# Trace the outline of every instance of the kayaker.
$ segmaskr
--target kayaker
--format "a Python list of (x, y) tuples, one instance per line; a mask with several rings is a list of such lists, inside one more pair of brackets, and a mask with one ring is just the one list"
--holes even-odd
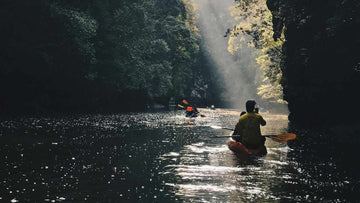
[(236, 131), (237, 135), (241, 135), (241, 143), (245, 145), (248, 149), (256, 149), (261, 147), (264, 146), (265, 141), (265, 137), (262, 137), (261, 134), (260, 129), (260, 125), (265, 126), (266, 122), (261, 115), (255, 112), (255, 108), (256, 102), (253, 100), (248, 100), (246, 103), (246, 114), (242, 115), (239, 119), (239, 121), (235, 127), (234, 136)]
[(194, 106), (188, 106), (186, 109), (186, 116), (189, 117), (196, 117), (199, 112), (196, 107), (196, 105), (192, 105)]

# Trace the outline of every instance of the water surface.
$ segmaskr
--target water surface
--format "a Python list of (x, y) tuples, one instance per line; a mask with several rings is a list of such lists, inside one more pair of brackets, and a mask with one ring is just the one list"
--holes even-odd
[[(269, 153), (263, 157), (238, 157), (228, 150), (226, 144), (229, 138), (211, 139), (200, 139), (199, 137), (230, 135), (230, 131), (209, 128), (213, 125), (234, 128), (241, 111), (220, 109), (214, 110), (200, 109), (202, 114), (207, 116), (193, 119), (185, 118), (183, 111), (121, 114), (113, 115), (86, 115), (47, 117), (25, 117), (13, 119), (3, 119), (0, 123), (0, 147), (1, 175), (0, 200), (5, 202), (28, 201), (81, 201), (148, 202), (320, 202), (347, 202), (357, 200), (358, 176), (353, 176), (354, 170), (345, 170), (350, 163), (343, 163), (341, 157), (325, 151), (321, 154), (307, 147), (307, 142), (303, 142), (308, 134), (306, 131), (298, 131), (298, 139), (288, 144), (279, 144), (267, 138), (266, 145)], [(272, 134), (286, 132), (288, 127), (287, 115), (262, 113), (268, 124), (262, 128), (262, 134)]]

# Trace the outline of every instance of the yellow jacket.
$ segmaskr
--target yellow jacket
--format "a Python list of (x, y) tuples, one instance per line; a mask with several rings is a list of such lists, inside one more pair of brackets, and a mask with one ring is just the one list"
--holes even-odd
[(266, 125), (266, 122), (260, 114), (256, 113), (250, 113), (248, 112), (240, 117), (239, 120), (238, 124), (236, 125), (235, 132), (237, 132), (240, 136), (241, 134), (241, 141), (246, 147), (255, 148), (256, 148), (264, 144), (264, 137), (261, 136), (260, 127), (261, 124), (262, 126)]

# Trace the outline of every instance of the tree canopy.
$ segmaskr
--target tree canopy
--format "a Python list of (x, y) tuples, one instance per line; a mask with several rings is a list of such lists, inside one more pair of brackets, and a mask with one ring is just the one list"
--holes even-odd
[(190, 95), (193, 84), (195, 65), (199, 52), (199, 35), (194, 22), (193, 10), (194, 6), (186, 0), (123, 0), (119, 1), (111, 0), (99, 1), (93, 0), (83, 1), (40, 0), (35, 2), (22, 0), (10, 1), (6, 0), (0, 3), (0, 27), (2, 31), (0, 58), (0, 84), (1, 88), (0, 103), (2, 112), (19, 111), (39, 112), (48, 110), (61, 111), (119, 110), (142, 109), (148, 103), (156, 101), (165, 103), (170, 97), (181, 98)]
[(282, 87), (280, 83), (282, 76), (282, 72), (280, 64), (282, 55), (282, 46), (285, 40), (283, 34), (279, 36), (276, 40), (273, 38), (274, 32), (273, 33), (272, 13), (267, 9), (266, 0), (237, 0), (237, 5), (231, 8), (232, 16), (237, 20), (239, 20), (239, 24), (235, 25), (233, 29), (229, 29), (227, 33), (229, 37), (229, 51), (233, 53), (241, 49), (245, 42), (244, 34), (251, 38), (247, 45), (257, 48), (261, 52), (257, 52), (256, 61), (264, 73), (264, 76), (262, 82), (258, 83), (257, 93), (263, 99), (269, 102), (276, 103), (286, 103), (282, 98)]

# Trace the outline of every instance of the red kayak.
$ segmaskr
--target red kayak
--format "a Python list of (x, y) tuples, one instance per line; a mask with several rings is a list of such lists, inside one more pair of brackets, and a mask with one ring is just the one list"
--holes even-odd
[(268, 152), (267, 151), (265, 146), (262, 146), (256, 149), (247, 149), (242, 143), (231, 140), (231, 141), (228, 142), (228, 146), (230, 150), (239, 155), (241, 154), (250, 155), (252, 154), (257, 155), (264, 155)]

